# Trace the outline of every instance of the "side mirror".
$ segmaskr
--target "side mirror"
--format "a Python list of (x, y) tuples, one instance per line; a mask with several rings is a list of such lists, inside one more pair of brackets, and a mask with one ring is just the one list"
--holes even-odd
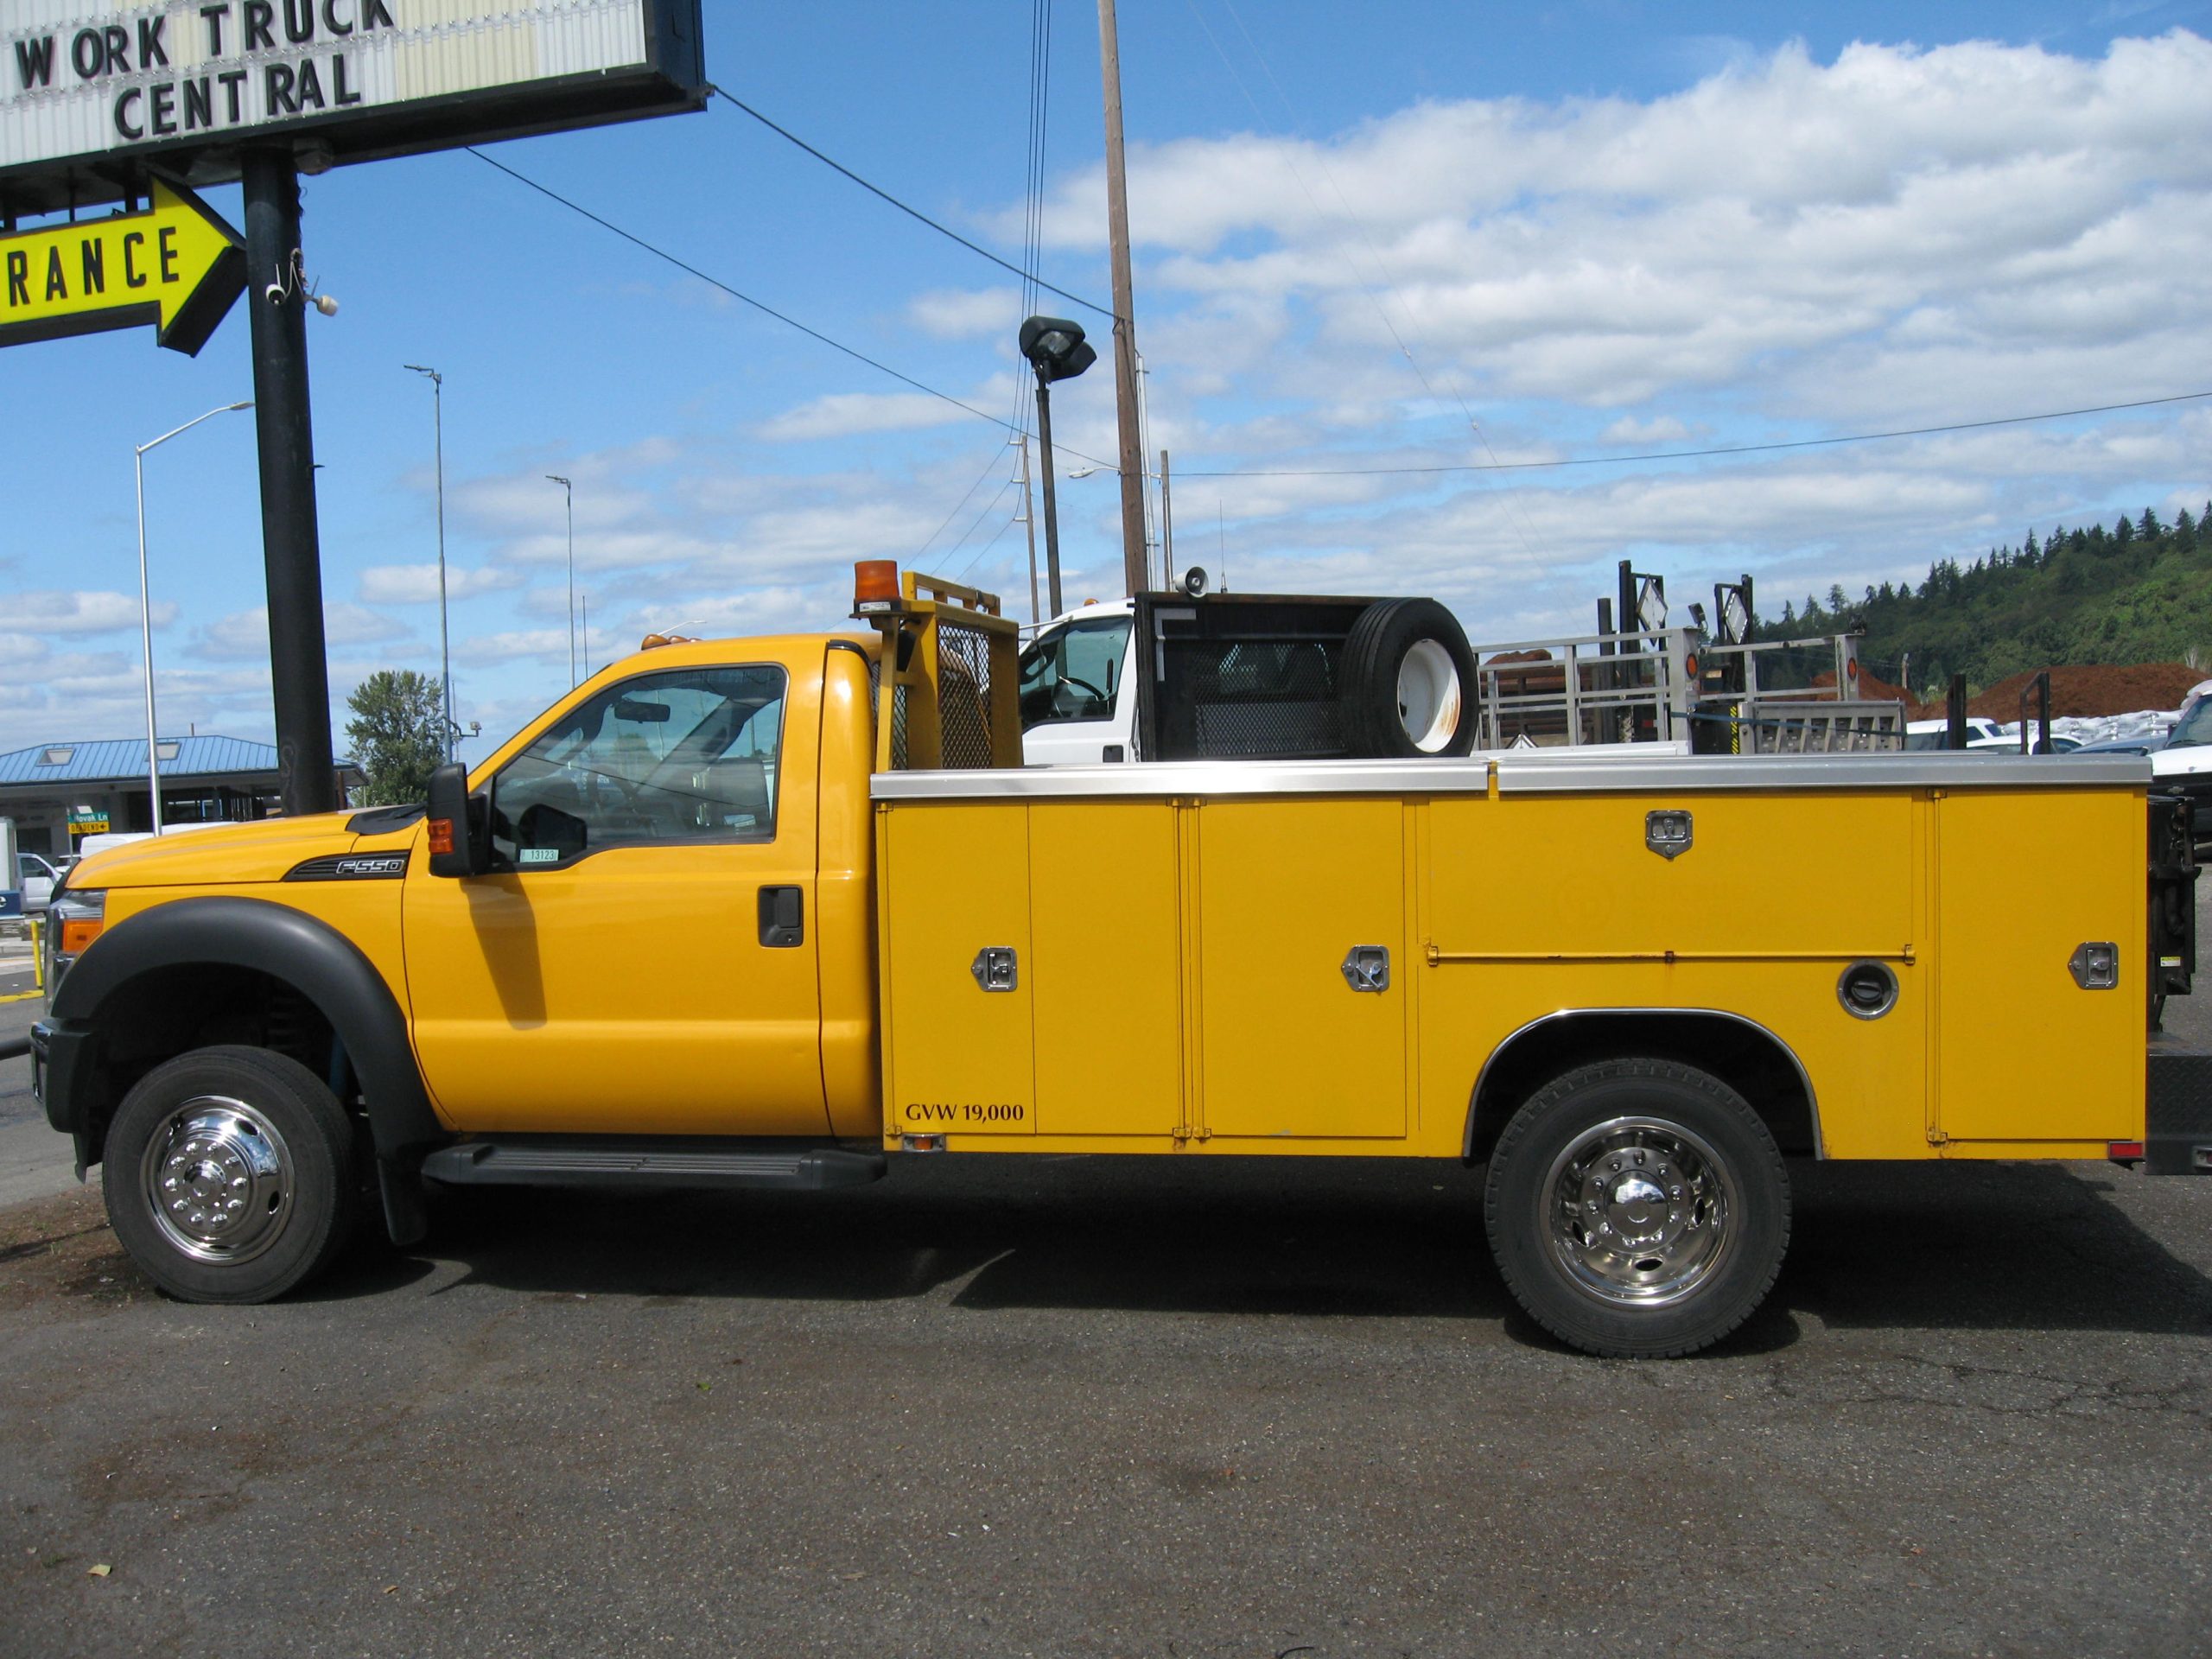
[(488, 836), (478, 804), (469, 799), (467, 769), (456, 762), (436, 767), (429, 779), (427, 811), (430, 873), (435, 876), (456, 878), (483, 874), (490, 866)]

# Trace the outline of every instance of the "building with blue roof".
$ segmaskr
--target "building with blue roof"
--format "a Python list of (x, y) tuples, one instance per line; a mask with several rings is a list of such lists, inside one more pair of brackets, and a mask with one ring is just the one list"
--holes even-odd
[[(0, 817), (15, 821), (20, 851), (50, 855), (73, 852), (85, 834), (151, 830), (146, 743), (144, 738), (48, 743), (0, 754)], [(276, 815), (282, 803), (277, 749), (270, 744), (213, 734), (160, 740), (156, 750), (164, 824), (249, 820)], [(359, 770), (349, 760), (340, 760), (336, 767), (340, 791), (363, 782)]]

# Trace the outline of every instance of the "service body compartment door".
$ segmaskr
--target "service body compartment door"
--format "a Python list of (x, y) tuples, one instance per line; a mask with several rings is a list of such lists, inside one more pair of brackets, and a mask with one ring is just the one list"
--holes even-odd
[[(2056, 789), (2037, 791), (1955, 791), (1939, 802), (1936, 968), (1940, 986), (1937, 1033), (1938, 1126), (1952, 1141), (2103, 1141), (2139, 1139), (2144, 1122), (2146, 931), (2144, 797), (2118, 791)], [(2111, 945), (2116, 956), (2116, 985), (2085, 989), (2073, 965), (2080, 947)], [(2029, 839), (2056, 855), (2040, 862), (2021, 856)]]
[[(1400, 1137), (1406, 1132), (1406, 978), (1414, 971), (1405, 937), (1404, 807), (1395, 800), (1210, 801), (1199, 809), (1202, 1125), (1211, 1137)], [(1356, 990), (1344, 964), (1359, 946), (1388, 951), (1387, 984)]]
[(1037, 804), (1028, 810), (1038, 1129), (1047, 1135), (1168, 1135), (1182, 1116), (1181, 970), (1176, 809), (1162, 802)]
[(884, 839), (887, 1046), (887, 1128), (899, 1133), (1027, 1135), (1037, 1129), (1032, 1022), (1035, 978), (1029, 921), (1027, 807), (1019, 802), (900, 804), (879, 818)]

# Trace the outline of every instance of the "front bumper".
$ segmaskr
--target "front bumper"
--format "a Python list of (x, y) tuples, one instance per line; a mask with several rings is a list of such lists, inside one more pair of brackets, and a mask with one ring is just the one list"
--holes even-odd
[(2212, 1051), (2187, 1043), (2168, 1033), (2152, 1033), (2148, 1057), (2144, 1166), (2148, 1174), (2212, 1174)]

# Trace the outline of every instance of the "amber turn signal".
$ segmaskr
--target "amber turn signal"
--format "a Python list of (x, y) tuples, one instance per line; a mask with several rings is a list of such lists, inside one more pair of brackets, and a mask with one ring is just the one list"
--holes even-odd
[(81, 953), (102, 932), (104, 923), (101, 918), (67, 918), (62, 923), (60, 954), (72, 958)]
[(430, 819), (428, 823), (428, 843), (429, 852), (435, 855), (451, 855), (454, 850), (454, 822), (449, 818)]
[(855, 601), (856, 608), (868, 604), (894, 601), (899, 597), (899, 580), (897, 562), (889, 560), (857, 561), (855, 565)]

